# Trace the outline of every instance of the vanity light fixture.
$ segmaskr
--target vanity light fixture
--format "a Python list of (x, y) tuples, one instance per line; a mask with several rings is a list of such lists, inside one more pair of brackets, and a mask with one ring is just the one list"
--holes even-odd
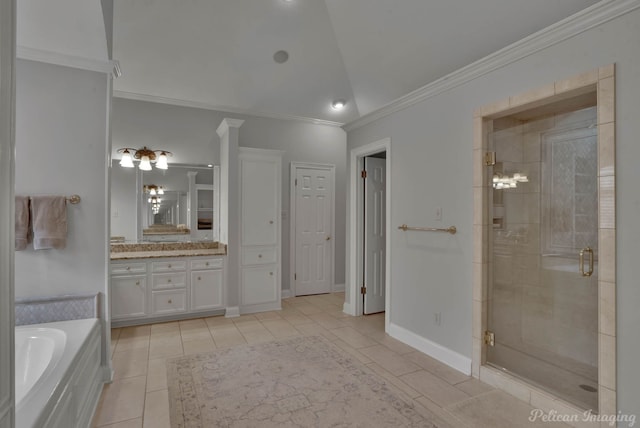
[(332, 109), (339, 111), (344, 109), (346, 105), (346, 101), (343, 99), (338, 99), (334, 101), (331, 104)]
[(162, 186), (158, 186), (154, 184), (149, 184), (151, 185), (144, 185), (143, 187), (143, 191), (151, 196), (160, 195), (164, 195), (164, 190)]
[(121, 148), (117, 150), (118, 153), (122, 153), (122, 157), (120, 161), (120, 166), (127, 168), (133, 168), (134, 166), (133, 160), (140, 160), (139, 169), (145, 171), (150, 171), (152, 168), (151, 163), (155, 162), (156, 168), (166, 170), (168, 167), (167, 156), (173, 156), (171, 152), (164, 150), (154, 150), (148, 149), (146, 146), (141, 149), (127, 148)]

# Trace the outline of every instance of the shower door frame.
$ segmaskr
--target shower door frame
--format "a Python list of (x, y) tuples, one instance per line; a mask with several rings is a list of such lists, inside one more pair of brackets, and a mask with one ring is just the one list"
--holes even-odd
[(488, 134), (493, 131), (493, 120), (595, 91), (597, 96), (598, 154), (598, 246), (600, 250), (598, 288), (598, 414), (616, 415), (616, 279), (615, 275), (616, 257), (615, 182), (615, 63), (571, 77), (554, 82), (539, 88), (480, 107), (474, 113), (473, 168), (474, 219), (473, 230), (474, 234), (473, 269), (473, 327), (472, 376), (503, 390), (544, 411), (554, 410), (562, 414), (582, 415), (584, 410), (522, 380), (486, 364), (487, 346), (484, 339), (488, 317), (488, 291), (492, 260), (489, 249), (489, 239), (493, 221), (490, 217), (489, 193), (492, 189), (492, 178), (491, 169), (485, 165), (485, 155), (489, 149)]

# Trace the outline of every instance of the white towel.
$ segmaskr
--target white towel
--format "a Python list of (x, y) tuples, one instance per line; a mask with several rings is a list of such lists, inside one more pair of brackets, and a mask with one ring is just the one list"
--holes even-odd
[(32, 197), (31, 203), (31, 207), (33, 227), (33, 242), (35, 250), (56, 248), (54, 249), (63, 249), (66, 245), (67, 224), (66, 213), (66, 197), (62, 196), (41, 196), (39, 197)]
[(29, 242), (30, 235), (29, 234), (30, 218), (29, 205), (30, 199), (26, 196), (15, 196), (15, 251), (25, 250)]

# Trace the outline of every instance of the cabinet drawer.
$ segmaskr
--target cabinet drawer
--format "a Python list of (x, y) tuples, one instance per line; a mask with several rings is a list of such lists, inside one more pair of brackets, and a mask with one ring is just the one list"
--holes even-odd
[(245, 265), (270, 264), (277, 262), (277, 254), (275, 248), (265, 248), (259, 249), (251, 248), (249, 249), (243, 249), (242, 260), (242, 264)]
[(177, 273), (155, 274), (152, 275), (152, 289), (154, 290), (158, 289), (177, 288), (186, 287), (186, 272), (179, 272)]
[(117, 264), (111, 264), (111, 273), (115, 275), (124, 274), (135, 274), (146, 273), (146, 263), (121, 263)]
[(193, 270), (214, 269), (218, 269), (223, 267), (224, 261), (222, 258), (214, 258), (210, 259), (200, 259), (191, 261), (191, 269)]
[(186, 270), (186, 261), (167, 261), (163, 262), (152, 262), (152, 272), (167, 272), (182, 271)]
[(153, 314), (164, 314), (180, 312), (184, 312), (186, 309), (186, 290), (172, 290), (168, 291), (152, 291), (152, 302)]

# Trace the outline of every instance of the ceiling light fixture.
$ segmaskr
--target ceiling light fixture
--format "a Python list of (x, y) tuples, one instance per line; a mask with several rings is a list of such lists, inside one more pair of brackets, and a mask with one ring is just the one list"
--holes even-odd
[[(121, 148), (117, 150), (118, 153), (122, 153), (122, 157), (120, 161), (120, 167), (133, 168), (134, 166), (133, 160), (140, 160), (139, 169), (145, 171), (149, 171), (152, 169), (151, 162), (155, 163), (156, 168), (165, 170), (168, 169), (168, 164), (167, 160), (168, 156), (172, 156), (171, 152), (164, 150), (154, 150), (148, 149), (146, 146), (141, 149), (127, 148)], [(156, 153), (160, 153), (157, 156)]]
[(331, 104), (332, 109), (339, 111), (344, 109), (346, 105), (346, 101), (343, 99), (340, 99), (333, 101)]

